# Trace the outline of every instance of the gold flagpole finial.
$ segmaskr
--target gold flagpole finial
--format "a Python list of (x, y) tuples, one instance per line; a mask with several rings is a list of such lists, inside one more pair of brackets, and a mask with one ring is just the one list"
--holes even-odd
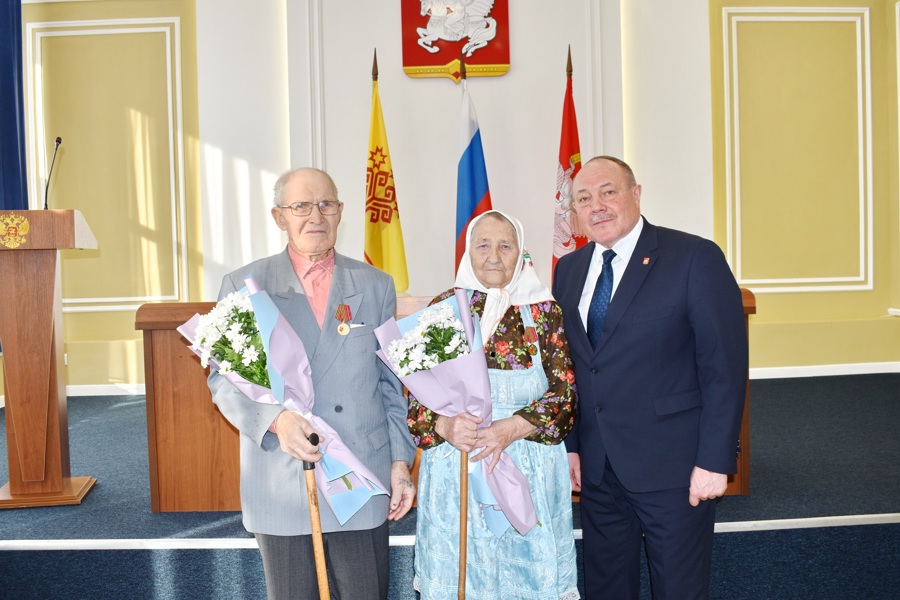
[(466, 80), (467, 78), (465, 61), (465, 57), (464, 53), (461, 53), (460, 58), (460, 80)]
[(566, 73), (568, 78), (571, 78), (573, 73), (572, 61), (571, 52), (571, 45), (569, 45), (568, 50), (568, 55)]

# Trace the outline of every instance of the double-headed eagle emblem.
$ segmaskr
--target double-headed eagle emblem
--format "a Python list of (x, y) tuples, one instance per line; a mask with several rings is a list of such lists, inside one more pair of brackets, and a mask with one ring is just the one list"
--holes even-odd
[(21, 215), (11, 213), (7, 215), (0, 215), (0, 244), (10, 249), (14, 249), (27, 242), (26, 236), (29, 232), (30, 226), (27, 218)]

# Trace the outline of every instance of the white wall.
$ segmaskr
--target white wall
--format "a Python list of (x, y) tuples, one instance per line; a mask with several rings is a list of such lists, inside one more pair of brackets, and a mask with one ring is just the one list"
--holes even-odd
[[(224, 272), (281, 249), (283, 240), (268, 215), (272, 179), (289, 166), (314, 165), (328, 170), (335, 179), (345, 206), (337, 250), (354, 258), (362, 258), (366, 155), (371, 107), (371, 69), (373, 48), (378, 48), (380, 93), (393, 163), (413, 295), (432, 295), (450, 286), (453, 280), (456, 171), (461, 88), (447, 78), (412, 79), (402, 72), (400, 3), (394, 0), (347, 4), (322, 0), (268, 2), (197, 0), (200, 89), (200, 121), (205, 170), (203, 178), (205, 275), (205, 299), (214, 299)], [(535, 0), (510, 0), (511, 69), (505, 76), (471, 78), (469, 84), (480, 122), (494, 207), (521, 218), (529, 247), (543, 281), (549, 282), (556, 166), (565, 82), (566, 49), (572, 47), (575, 99), (583, 158), (606, 152), (625, 156), (644, 185), (644, 209), (651, 221), (712, 235), (707, 2), (696, 0), (674, 4), (663, 0), (562, 0), (552, 3)]]
[(687, 0), (679, 2), (660, 0), (627, 0), (622, 2), (623, 87), (625, 155), (642, 186), (642, 212), (652, 223), (689, 231), (711, 239), (713, 234), (712, 143), (709, 6), (707, 0)]
[(288, 63), (285, 6), (283, 1), (252, 2), (245, 0), (196, 0), (197, 25), (201, 188), (203, 221), (204, 277), (203, 300), (215, 300), (224, 274), (254, 259), (272, 254), (283, 248), (280, 232), (272, 223), (269, 211), (272, 201), (271, 189), (279, 174), (290, 167), (289, 105), (287, 67)]

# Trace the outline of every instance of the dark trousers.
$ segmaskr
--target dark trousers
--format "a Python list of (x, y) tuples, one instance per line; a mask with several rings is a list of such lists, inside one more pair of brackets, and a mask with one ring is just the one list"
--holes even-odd
[(599, 485), (592, 485), (583, 478), (581, 502), (585, 588), (586, 598), (609, 600), (638, 600), (640, 591), (640, 553), (643, 540), (646, 546), (652, 592), (655, 600), (708, 599), (715, 514), (715, 503), (707, 501), (694, 508), (689, 503), (689, 488), (643, 493), (632, 493), (623, 488), (607, 460), (603, 479)]
[[(368, 530), (327, 533), (323, 534), (330, 592), (338, 600), (387, 600), (389, 568), (388, 526), (386, 522), (374, 529)], [(255, 535), (262, 556), (268, 600), (311, 600), (320, 598), (311, 535), (291, 536)]]

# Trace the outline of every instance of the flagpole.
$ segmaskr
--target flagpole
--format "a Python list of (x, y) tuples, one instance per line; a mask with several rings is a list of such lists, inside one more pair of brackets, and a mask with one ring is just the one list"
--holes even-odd
[(573, 68), (571, 45), (567, 49), (566, 79), (566, 90), (563, 103), (561, 131), (557, 167), (557, 181), (555, 198), (553, 236), (552, 273), (559, 259), (585, 245), (587, 241), (582, 227), (571, 206), (571, 196), (574, 179), (581, 167), (581, 158), (577, 124), (572, 88)]
[[(458, 600), (465, 600), (465, 595), (466, 572), (467, 552), (467, 518), (468, 510), (467, 506), (468, 494), (468, 452), (460, 451), (460, 514), (459, 537), (459, 566), (458, 589)], [(460, 59), (460, 76), (463, 86), (467, 85), (467, 78), (465, 61), (465, 57), (461, 52)]]

